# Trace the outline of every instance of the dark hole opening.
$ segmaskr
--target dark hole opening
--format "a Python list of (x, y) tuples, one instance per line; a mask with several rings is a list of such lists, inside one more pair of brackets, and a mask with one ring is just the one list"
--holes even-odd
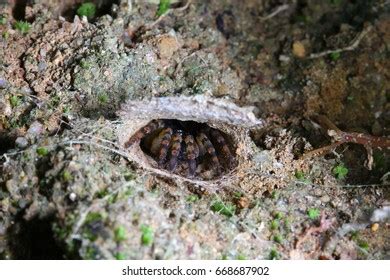
[(204, 123), (192, 121), (183, 121), (172, 119), (161, 119), (152, 121), (130, 138), (139, 137), (140, 145), (143, 152), (154, 159), (160, 168), (185, 177), (196, 177), (205, 180), (215, 179), (227, 173), (236, 166), (235, 147), (231, 137), (225, 133)]
[(52, 229), (52, 218), (38, 219), (40, 218), (35, 218), (29, 221), (23, 220), (11, 227), (8, 234), (11, 238), (8, 245), (12, 253), (12, 259), (25, 260), (55, 260), (64, 259), (64, 250), (56, 243)]
[(25, 15), (26, 7), (29, 1), (30, 0), (16, 0), (12, 10), (12, 14), (14, 18), (14, 19), (19, 20), (25, 20)]
[(63, 6), (60, 12), (61, 16), (65, 18), (65, 19), (69, 21), (73, 21), (74, 16), (77, 15), (77, 11), (82, 4), (85, 3), (91, 2), (91, 3), (95, 4), (96, 10), (95, 16), (93, 18), (89, 18), (88, 20), (93, 22), (94, 21), (99, 17), (104, 16), (102, 15), (110, 14), (112, 5), (115, 4), (119, 5), (119, 0), (85, 0), (75, 0), (73, 1), (69, 1), (69, 3), (63, 4)]

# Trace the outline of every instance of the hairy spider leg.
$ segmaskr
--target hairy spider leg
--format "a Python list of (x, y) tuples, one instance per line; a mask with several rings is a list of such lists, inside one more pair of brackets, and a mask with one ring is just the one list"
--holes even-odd
[(183, 134), (179, 131), (175, 133), (174, 133), (172, 137), (170, 151), (170, 159), (168, 163), (168, 170), (172, 172), (174, 172), (177, 166), (178, 162), (178, 157), (181, 151), (182, 135)]
[(144, 137), (150, 134), (156, 130), (160, 128), (164, 127), (164, 125), (163, 121), (157, 120), (153, 120), (145, 126), (137, 131), (125, 144), (125, 148), (127, 148), (134, 144), (134, 143), (139, 141)]
[(201, 132), (196, 138), (198, 144), (200, 149), (202, 149), (205, 153), (207, 152), (211, 157), (212, 163), (214, 164), (214, 168), (219, 175), (221, 171), (220, 169), (220, 165), (215, 149), (213, 145), (205, 133)]
[(166, 159), (171, 141), (173, 132), (172, 128), (168, 127), (169, 128), (162, 129), (161, 131), (156, 138), (152, 141), (151, 148), (151, 152), (157, 157), (158, 161), (158, 165), (161, 167), (164, 163)]
[(186, 145), (186, 158), (188, 161), (189, 169), (188, 167), (188, 172), (189, 176), (193, 177), (195, 175), (196, 169), (196, 158), (198, 158), (199, 154), (199, 148), (195, 141), (194, 137), (191, 135), (187, 135), (184, 139), (184, 141)]
[(225, 139), (222, 134), (218, 131), (214, 129), (213, 128), (210, 132), (211, 135), (213, 140), (217, 143), (218, 143), (218, 147), (220, 150), (222, 155), (225, 160), (225, 164), (229, 169), (232, 165), (234, 161), (234, 158)]

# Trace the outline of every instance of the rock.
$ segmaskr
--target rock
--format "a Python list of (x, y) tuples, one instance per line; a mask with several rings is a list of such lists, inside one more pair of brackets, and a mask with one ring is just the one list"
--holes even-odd
[(382, 222), (388, 220), (390, 220), (390, 206), (386, 206), (380, 209), (376, 209), (373, 213), (370, 219), (371, 222)]
[(292, 49), (293, 55), (299, 58), (304, 58), (306, 55), (306, 51), (305, 47), (303, 43), (299, 41), (295, 41), (293, 44)]
[(26, 148), (28, 145), (28, 140), (24, 137), (17, 137), (15, 141), (15, 145), (19, 148)]
[(323, 203), (327, 203), (331, 200), (329, 196), (327, 195), (323, 195), (325, 196), (321, 197), (321, 202)]
[(177, 51), (180, 47), (180, 45), (176, 37), (168, 35), (161, 37), (158, 42), (158, 46), (160, 58), (163, 59), (169, 60), (171, 58), (175, 51)]
[(10, 104), (8, 100), (4, 99), (3, 96), (0, 96), (0, 115), (5, 116), (10, 116), (12, 112), (12, 109)]
[(27, 135), (33, 137), (37, 136), (42, 133), (44, 129), (42, 124), (40, 122), (36, 121), (32, 123), (27, 131)]
[(4, 89), (7, 88), (8, 84), (7, 80), (6, 80), (2, 78), (0, 78), (0, 89)]
[(371, 230), (372, 232), (376, 232), (379, 228), (379, 224), (378, 223), (374, 223), (373, 225), (372, 223)]

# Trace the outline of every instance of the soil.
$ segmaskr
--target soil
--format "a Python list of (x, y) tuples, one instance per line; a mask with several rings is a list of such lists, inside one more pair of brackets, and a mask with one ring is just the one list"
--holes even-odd
[[(313, 1), (229, 0), (217, 1), (195, 0), (172, 1), (169, 10), (160, 12), (159, 1), (95, 0), (96, 14), (87, 18), (76, 13), (83, 1), (0, 0), (0, 259), (390, 259), (390, 160), (389, 153), (390, 115), (389, 64), (390, 22), (388, 1), (339, 0)], [(156, 118), (206, 123), (226, 134), (236, 149), (237, 167), (223, 178), (209, 183), (198, 178), (189, 180), (161, 169), (137, 145), (128, 149), (123, 145), (139, 128)], [(362, 133), (366, 139), (379, 139), (380, 143), (343, 143), (332, 149), (326, 149), (335, 139), (328, 135), (328, 129)], [(326, 153), (309, 153), (320, 148)]]

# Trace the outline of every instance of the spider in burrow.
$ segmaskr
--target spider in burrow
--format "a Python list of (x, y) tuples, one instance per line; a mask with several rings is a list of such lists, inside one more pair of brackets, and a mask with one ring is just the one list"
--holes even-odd
[(136, 132), (125, 144), (125, 148), (129, 148), (132, 145), (138, 142), (143, 152), (153, 158), (156, 162), (159, 168), (164, 169), (179, 175), (190, 178), (199, 177), (205, 180), (217, 178), (231, 170), (236, 164), (233, 145), (230, 137), (221, 131), (211, 127), (204, 123), (200, 123), (193, 121), (182, 121), (170, 119), (160, 119), (158, 120), (153, 120)]

